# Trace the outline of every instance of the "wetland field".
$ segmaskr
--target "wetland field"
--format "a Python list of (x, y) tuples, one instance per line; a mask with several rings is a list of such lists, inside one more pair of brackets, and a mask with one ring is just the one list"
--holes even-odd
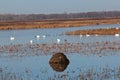
[[(105, 20), (104, 20), (99, 21), (95, 20), (90, 20), (93, 21), (88, 23), (90, 24), (82, 24), (80, 23), (88, 22), (87, 20), (83, 20), (77, 21), (79, 20), (69, 21), (56, 21), (56, 24), (52, 25), (54, 21), (51, 20), (45, 23), (46, 22), (27, 22), (26, 24), (23, 22), (15, 22), (17, 23), (9, 22), (1, 22), (0, 27), (0, 76), (0, 80), (119, 80), (120, 78), (120, 23), (119, 25), (120, 20), (118, 19), (111, 19), (113, 20), (112, 22), (110, 18), (108, 23), (105, 18)], [(49, 64), (49, 61), (54, 54), (59, 53), (57, 52), (61, 52), (65, 54), (69, 61), (69, 64), (67, 65), (62, 64), (58, 65), (57, 63), (54, 65)], [(43, 23), (47, 24), (49, 25), (44, 25)], [(61, 71), (57, 69), (62, 69), (62, 71)], [(72, 24), (72, 22), (74, 23), (76, 24)], [(42, 28), (40, 27), (43, 26)]]

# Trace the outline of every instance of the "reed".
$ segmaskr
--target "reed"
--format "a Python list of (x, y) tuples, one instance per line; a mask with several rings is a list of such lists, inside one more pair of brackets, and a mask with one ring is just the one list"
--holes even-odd
[(120, 23), (120, 19), (118, 18), (105, 18), (101, 19), (103, 18), (99, 19), (100, 18), (96, 19), (98, 18), (94, 19), (89, 19), (90, 18), (86, 19), (64, 19), (60, 20), (62, 19), (59, 19), (55, 20), (57, 19), (50, 20), (36, 21), (15, 21), (11, 22), (13, 21), (0, 22), (0, 30), (6, 30), (21, 29), (33, 29), (37, 28), (35, 29), (40, 28), (63, 28), (68, 27), (83, 26), (95, 25), (108, 24), (116, 24)]

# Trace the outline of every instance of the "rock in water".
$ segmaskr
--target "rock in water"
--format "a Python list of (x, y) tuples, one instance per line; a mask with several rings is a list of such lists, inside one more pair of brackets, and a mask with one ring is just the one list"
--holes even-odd
[(57, 53), (53, 55), (49, 62), (51, 67), (55, 70), (55, 71), (60, 72), (64, 71), (69, 63), (69, 61), (66, 56), (67, 55), (65, 55), (62, 53)]

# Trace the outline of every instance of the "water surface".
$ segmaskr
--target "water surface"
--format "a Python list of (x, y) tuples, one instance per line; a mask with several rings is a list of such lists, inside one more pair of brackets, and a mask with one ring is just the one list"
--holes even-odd
[[(109, 55), (105, 56), (91, 55), (77, 54), (79, 53), (66, 54), (70, 62), (66, 69), (62, 72), (57, 72), (49, 65), (49, 61), (52, 56), (53, 55), (43, 55), (25, 56), (21, 56), (23, 57), (17, 56), (6, 56), (0, 57), (0, 79), (3, 80), (55, 80), (82, 80), (83, 78), (89, 80), (89, 79), (96, 80), (118, 80), (120, 79), (119, 74), (120, 76), (120, 60), (119, 55), (120, 51), (119, 50), (115, 53), (117, 53), (117, 55)], [(79, 30), (88, 29), (92, 29), (112, 27), (120, 27), (120, 24), (116, 24), (112, 25), (105, 25), (93, 26), (81, 27), (65, 28), (45, 29), (38, 29), (26, 30), (22, 30), (0, 31), (0, 43), (1, 47), (3, 45), (23, 44), (30, 43), (30, 40), (33, 40), (33, 44), (36, 43), (42, 44), (46, 44), (57, 43), (57, 39), (59, 39), (62, 41), (59, 43), (64, 43), (65, 40), (70, 43), (90, 43), (94, 42), (111, 41), (119, 42), (120, 41), (120, 37), (110, 36), (111, 35), (101, 36), (89, 36), (91, 37), (69, 36), (65, 35), (66, 30), (67, 31), (71, 31), (81, 29)], [(10, 41), (10, 37), (14, 35), (15, 39), (14, 41)], [(36, 35), (40, 35), (40, 38), (38, 39), (35, 38)], [(45, 35), (46, 37), (44, 38), (41, 36)]]

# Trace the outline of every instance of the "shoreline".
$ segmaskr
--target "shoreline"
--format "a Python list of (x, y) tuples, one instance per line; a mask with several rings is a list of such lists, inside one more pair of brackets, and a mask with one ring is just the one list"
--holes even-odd
[(74, 27), (78, 26), (81, 27), (95, 25), (111, 24), (116, 24), (120, 23), (120, 18), (99, 18), (101, 19), (97, 18), (99, 19), (95, 18), (91, 18), (93, 19), (60, 19), (48, 20), (34, 21), (6, 21), (0, 22), (0, 30), (12, 30), (27, 29), (31, 29), (46, 28), (61, 28)]

